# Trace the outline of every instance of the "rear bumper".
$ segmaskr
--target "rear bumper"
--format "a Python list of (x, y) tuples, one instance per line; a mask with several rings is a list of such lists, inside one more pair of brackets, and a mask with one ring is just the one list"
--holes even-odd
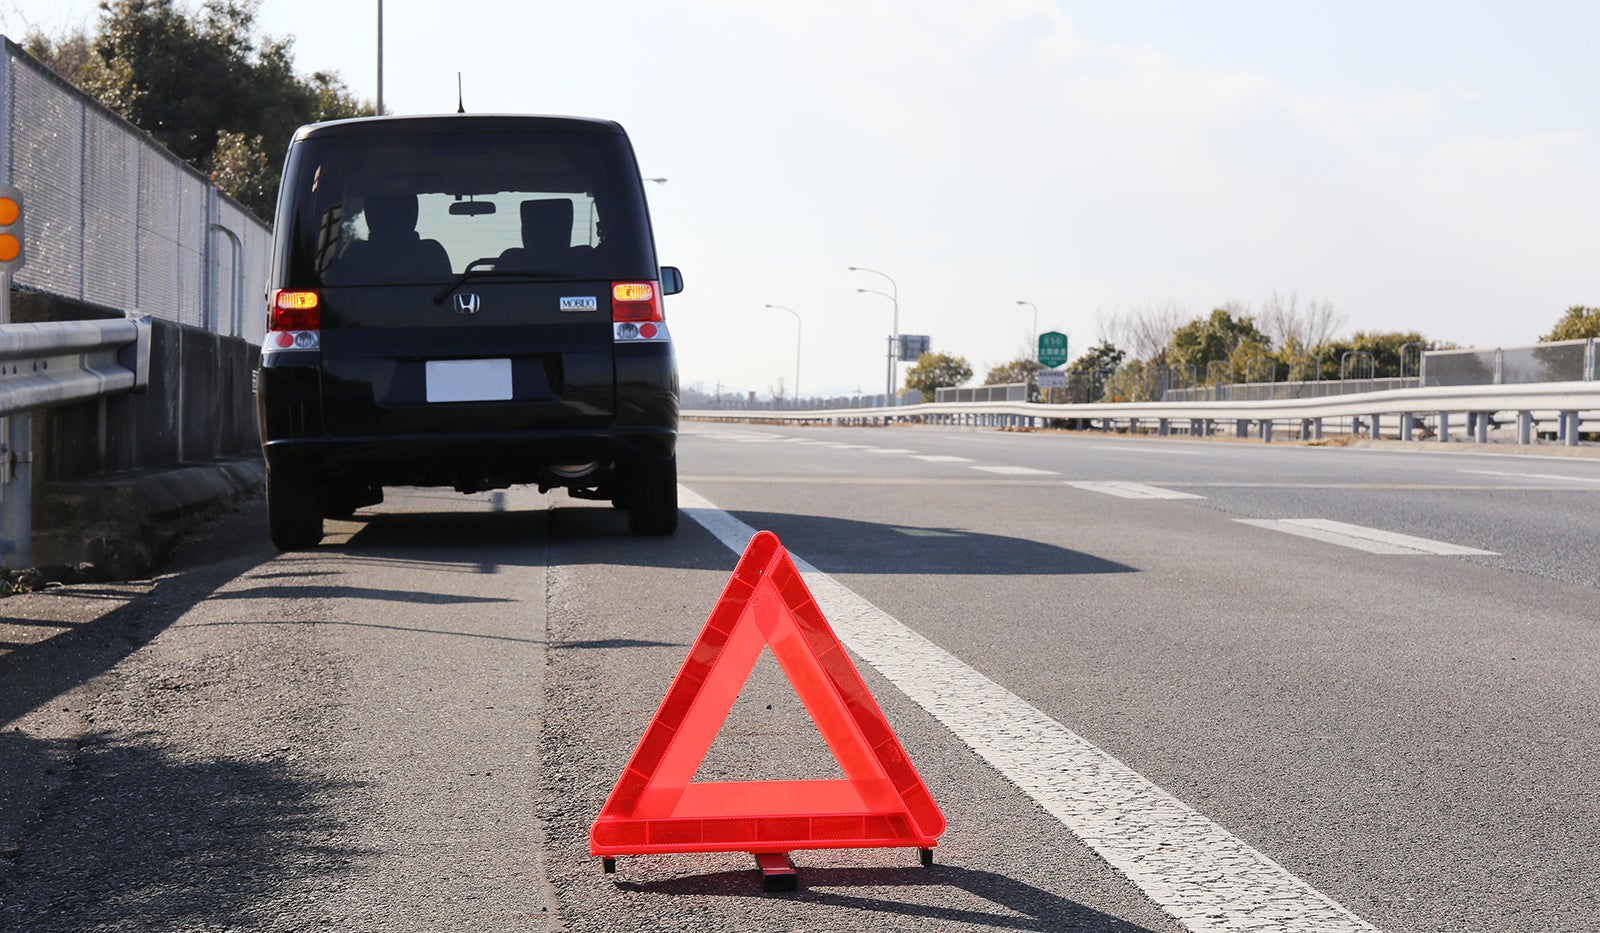
[(605, 424), (593, 419), (541, 424), (530, 408), (508, 405), (492, 424), (445, 432), (372, 433), (350, 434), (329, 431), (321, 416), (321, 391), (316, 367), (284, 364), (258, 369), (256, 387), (261, 445), (269, 470), (298, 473), (320, 481), (347, 480), (363, 484), (489, 487), (551, 481), (550, 466), (597, 463), (604, 468), (667, 460), (675, 454), (678, 417), (676, 387), (671, 377), (637, 378), (616, 386), (617, 411)]
[(538, 481), (550, 466), (597, 462), (602, 466), (666, 460), (675, 454), (676, 429), (668, 427), (610, 428), (603, 431), (537, 431), (436, 435), (280, 438), (263, 441), (263, 451), (269, 470), (293, 472), (326, 480), (348, 479), (379, 485), (458, 485), (464, 478), (489, 479), (499, 483), (530, 483)]

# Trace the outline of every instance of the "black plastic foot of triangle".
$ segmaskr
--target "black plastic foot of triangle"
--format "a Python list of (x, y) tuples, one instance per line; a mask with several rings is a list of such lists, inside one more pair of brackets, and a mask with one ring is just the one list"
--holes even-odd
[(616, 862), (615, 858), (605, 857), (602, 862), (603, 868), (603, 872), (607, 874), (612, 874), (616, 872)]
[(928, 848), (919, 849), (921, 863), (923, 867), (931, 867), (934, 862), (934, 854), (932, 849)]

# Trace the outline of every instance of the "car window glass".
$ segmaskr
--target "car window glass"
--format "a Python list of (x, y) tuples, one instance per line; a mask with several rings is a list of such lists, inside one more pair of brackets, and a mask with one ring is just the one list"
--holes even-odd
[(624, 277), (650, 270), (653, 264), (637, 174), (623, 138), (605, 134), (530, 133), (526, 134), (454, 134), (446, 138), (428, 136), (311, 138), (299, 163), (293, 222), (304, 232), (290, 260), (297, 277), (315, 285), (431, 284), (446, 281), (474, 264), (480, 268), (592, 277)]

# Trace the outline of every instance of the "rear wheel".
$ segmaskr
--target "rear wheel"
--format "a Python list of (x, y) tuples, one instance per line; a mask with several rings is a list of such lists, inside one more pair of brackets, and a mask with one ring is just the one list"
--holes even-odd
[(301, 476), (269, 470), (266, 483), (269, 531), (273, 544), (281, 550), (294, 550), (312, 547), (319, 543), (323, 534), (323, 522), (322, 507), (313, 484)]
[(636, 535), (660, 536), (673, 535), (678, 523), (678, 505), (675, 455), (662, 461), (644, 461), (634, 465), (628, 478), (628, 490), (624, 500), (629, 516), (629, 529)]

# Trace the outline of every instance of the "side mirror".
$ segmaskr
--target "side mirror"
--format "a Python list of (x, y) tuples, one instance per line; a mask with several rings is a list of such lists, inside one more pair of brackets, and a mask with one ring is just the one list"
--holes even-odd
[(682, 274), (678, 268), (671, 266), (663, 266), (659, 269), (661, 289), (664, 295), (672, 295), (680, 293), (684, 288)]

